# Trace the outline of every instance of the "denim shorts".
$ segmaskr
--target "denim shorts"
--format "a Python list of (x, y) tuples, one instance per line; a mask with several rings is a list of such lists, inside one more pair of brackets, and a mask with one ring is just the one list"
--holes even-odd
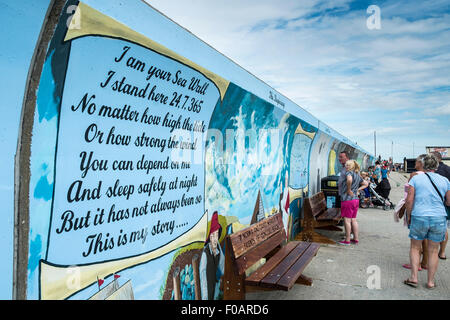
[(446, 216), (438, 217), (425, 216), (421, 217), (415, 216), (411, 216), (411, 220), (409, 238), (416, 240), (423, 240), (427, 239), (436, 242), (441, 242), (445, 240), (445, 237), (447, 226)]

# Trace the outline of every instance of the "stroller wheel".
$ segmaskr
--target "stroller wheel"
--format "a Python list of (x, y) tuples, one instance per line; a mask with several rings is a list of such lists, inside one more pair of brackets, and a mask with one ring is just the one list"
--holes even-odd
[(389, 210), (389, 206), (388, 205), (384, 205), (383, 208), (385, 210)]

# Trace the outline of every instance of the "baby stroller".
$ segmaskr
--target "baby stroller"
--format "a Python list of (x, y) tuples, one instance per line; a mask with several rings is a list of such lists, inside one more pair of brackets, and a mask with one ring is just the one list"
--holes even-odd
[(395, 208), (395, 205), (390, 201), (389, 196), (391, 188), (390, 184), (388, 180), (389, 179), (383, 179), (378, 185), (372, 184), (369, 185), (369, 189), (371, 194), (371, 201), (374, 206), (382, 206), (384, 210), (393, 209)]

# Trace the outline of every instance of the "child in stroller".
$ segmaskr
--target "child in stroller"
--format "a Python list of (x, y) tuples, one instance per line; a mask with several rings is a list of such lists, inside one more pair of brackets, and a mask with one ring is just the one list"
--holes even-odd
[[(361, 192), (359, 196), (360, 202), (360, 208), (378, 207), (379, 206), (383, 207), (384, 210), (393, 209), (395, 208), (395, 205), (390, 201), (389, 196), (391, 188), (389, 181), (386, 177), (378, 184), (369, 181), (369, 186)], [(362, 172), (361, 175), (364, 180), (370, 180), (370, 176), (367, 172)]]
[[(360, 204), (360, 208), (364, 208), (373, 207), (373, 205), (371, 201), (371, 197), (369, 189), (369, 187), (364, 188), (362, 191), (359, 195)], [(370, 173), (365, 172), (361, 172), (361, 176), (363, 179), (363, 180), (367, 181), (370, 186), (371, 182), (369, 174)]]

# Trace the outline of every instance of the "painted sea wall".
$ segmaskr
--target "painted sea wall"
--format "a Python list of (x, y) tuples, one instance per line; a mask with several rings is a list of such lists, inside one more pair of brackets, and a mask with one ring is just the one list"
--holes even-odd
[(2, 204), (0, 230), (0, 249), (2, 260), (0, 264), (0, 300), (12, 299), (13, 285), (14, 230), (14, 223), (15, 157), (20, 124), (21, 113), (28, 73), (38, 40), (40, 31), (45, 19), (50, 0), (36, 1), (31, 0), (17, 1), (0, 0), (0, 19), (2, 27), (0, 31), (0, 39), (2, 46), (0, 53), (0, 95), (2, 99), (0, 106), (2, 117), (0, 121), (0, 148), (2, 152), (0, 159), (0, 200)]
[(42, 54), (30, 62), (30, 76), (22, 87), (24, 100), (20, 125), (16, 121), (17, 161), (8, 165), (17, 176), (3, 196), (10, 201), (8, 216), (24, 222), (15, 229), (10, 221), (6, 228), (10, 235), (19, 234), (18, 244), (6, 243), (5, 249), (15, 253), (1, 263), (3, 268), (14, 266), (17, 284), (12, 298), (35, 299), (91, 299), (104, 288), (127, 286), (114, 297), (141, 299), (219, 299), (223, 298), (224, 240), (227, 235), (252, 224), (257, 207), (259, 219), (281, 212), (288, 239), (293, 239), (301, 229), (303, 198), (320, 191), (320, 178), (339, 173), (338, 153), (345, 150), (365, 169), (373, 160), (372, 156), (298, 106), (142, 1), (128, 1), (125, 7), (121, 1), (92, 0), (51, 2), (36, 47)]

